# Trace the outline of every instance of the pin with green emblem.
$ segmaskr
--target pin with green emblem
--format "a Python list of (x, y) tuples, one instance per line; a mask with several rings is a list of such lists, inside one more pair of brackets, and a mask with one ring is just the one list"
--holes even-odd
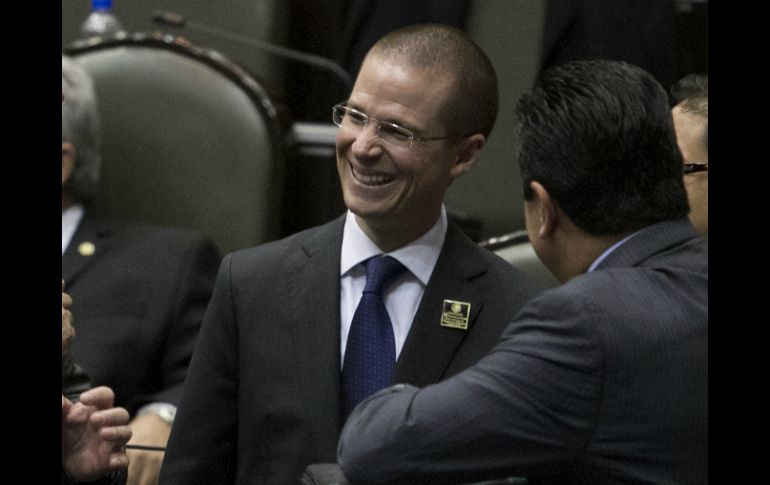
[(469, 322), (470, 308), (471, 307), (470, 303), (451, 300), (444, 300), (441, 322), (441, 326), (463, 330), (467, 330)]
[(93, 255), (95, 251), (95, 247), (93, 243), (89, 242), (82, 242), (78, 247), (78, 252), (83, 256), (89, 256)]

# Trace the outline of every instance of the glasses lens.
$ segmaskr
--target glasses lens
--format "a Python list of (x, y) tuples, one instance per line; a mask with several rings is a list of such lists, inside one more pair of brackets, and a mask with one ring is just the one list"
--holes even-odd
[(340, 127), (342, 127), (342, 123), (344, 116), (344, 108), (341, 106), (334, 106), (333, 109), (333, 117), (332, 119), (334, 124)]
[(409, 130), (397, 125), (385, 122), (379, 122), (379, 135), (382, 140), (388, 143), (398, 146), (410, 146), (413, 135)]
[(333, 122), (338, 126), (350, 129), (359, 129), (367, 124), (368, 118), (365, 114), (356, 111), (351, 108), (344, 106), (338, 106), (333, 107)]

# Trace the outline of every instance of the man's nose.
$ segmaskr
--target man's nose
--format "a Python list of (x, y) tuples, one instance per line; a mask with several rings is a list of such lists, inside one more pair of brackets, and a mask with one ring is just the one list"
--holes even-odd
[(379, 136), (377, 122), (370, 121), (364, 126), (356, 136), (355, 140), (352, 146), (353, 153), (357, 158), (361, 159), (366, 157), (377, 156), (382, 153), (382, 142)]

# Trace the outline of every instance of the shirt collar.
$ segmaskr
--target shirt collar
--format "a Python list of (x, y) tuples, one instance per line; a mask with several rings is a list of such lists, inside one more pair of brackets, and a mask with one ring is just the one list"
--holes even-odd
[(591, 265), (586, 272), (591, 272), (595, 270), (610, 254), (624, 243), (634, 236), (640, 232), (638, 231), (631, 234), (619, 241), (614, 244), (604, 251)]
[[(440, 253), (445, 239), (448, 225), (445, 207), (442, 205), (441, 213), (436, 223), (424, 234), (410, 243), (388, 254), (396, 259), (402, 264), (425, 285), (427, 285)], [(342, 277), (355, 266), (372, 257), (384, 253), (366, 235), (358, 225), (354, 214), (348, 210), (345, 221), (342, 246), (340, 273)]]
[(83, 216), (84, 212), (83, 206), (79, 204), (75, 204), (62, 211), (62, 255), (65, 252), (77, 228), (79, 223)]

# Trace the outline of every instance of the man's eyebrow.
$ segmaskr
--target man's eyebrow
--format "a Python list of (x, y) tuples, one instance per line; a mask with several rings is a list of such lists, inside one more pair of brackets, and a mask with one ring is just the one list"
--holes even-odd
[[(416, 133), (420, 131), (411, 124), (398, 119), (388, 118), (381, 119), (377, 118), (380, 121), (400, 126)], [(361, 112), (369, 116), (371, 116), (363, 110), (357, 103), (349, 99), (342, 103), (343, 105), (351, 108)]]

